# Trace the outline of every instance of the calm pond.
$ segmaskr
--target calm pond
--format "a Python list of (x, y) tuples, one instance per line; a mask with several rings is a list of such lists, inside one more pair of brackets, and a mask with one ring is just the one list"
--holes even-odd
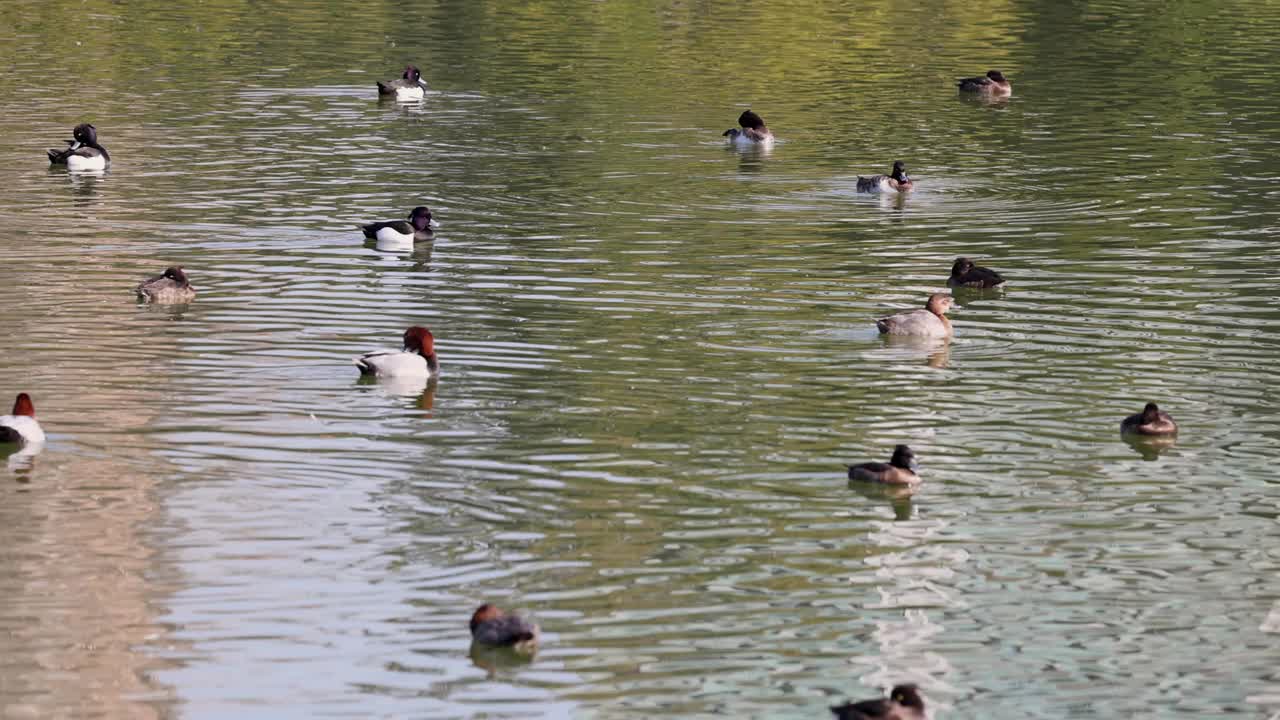
[[(1272, 2), (810, 2), (608, 2), (7, 0), (0, 12), (0, 412), (26, 390), (50, 439), (40, 454), (0, 457), (0, 718), (826, 718), (828, 705), (918, 682), (937, 718), (1270, 718), (1280, 715), (1280, 407), (1280, 250), (1280, 6)], [(873, 320), (923, 304), (962, 254), (1005, 274), (1005, 290), (956, 292), (951, 344), (886, 343)], [(413, 323), (433, 329), (444, 377), (412, 395), (358, 380), (352, 357), (396, 342)], [(544, 628), (541, 652), (527, 665), (471, 655), (467, 618), (483, 600), (526, 611)], [(844, 463), (886, 459), (898, 442), (916, 450), (924, 483), (912, 498), (849, 486)], [(357, 224), (403, 217), (421, 203), (441, 222), (435, 240), (398, 254), (364, 243)], [(106, 174), (69, 174), (44, 158), (89, 121), (113, 157)], [(139, 306), (133, 286), (171, 264), (184, 265), (200, 295), (187, 307)], [(1171, 448), (1127, 444), (1118, 423), (1154, 399), (1182, 426)], [(749, 106), (778, 136), (771, 152), (735, 151), (720, 135)], [(374, 84), (414, 62), (430, 86), (422, 103), (379, 102)], [(856, 176), (884, 172), (902, 159), (919, 187), (906, 198), (856, 194)], [(1013, 80), (1013, 97), (994, 103), (957, 96), (954, 79), (994, 68)]]

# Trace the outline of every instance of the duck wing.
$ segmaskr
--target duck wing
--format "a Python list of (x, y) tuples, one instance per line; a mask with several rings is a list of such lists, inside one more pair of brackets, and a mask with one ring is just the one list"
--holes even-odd
[(390, 228), (402, 234), (411, 234), (416, 231), (411, 224), (403, 220), (396, 221), (378, 222), (362, 225), (361, 228), (365, 237), (371, 239), (375, 239), (378, 232), (385, 228)]

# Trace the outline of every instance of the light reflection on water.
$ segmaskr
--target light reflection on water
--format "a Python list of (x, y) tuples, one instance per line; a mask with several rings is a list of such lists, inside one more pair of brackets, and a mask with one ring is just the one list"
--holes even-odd
[[(1118, 8), (992, 3), (978, 24), (931, 3), (870, 15), (794, 2), (720, 9), (584, 3), (547, 15), (536, 6), (352, 6), (297, 9), (285, 38), (257, 36), (237, 5), (213, 1), (194, 24), (166, 5), (139, 15), (95, 5), (80, 49), (48, 41), (72, 5), (24, 3), (0, 53), (11, 69), (0, 105), (0, 320), (7, 331), (5, 394), (32, 391), (51, 441), (5, 488), (3, 706), (29, 714), (500, 717), (816, 717), (828, 705), (905, 679), (922, 684), (943, 717), (1195, 717), (1276, 711), (1270, 621), (1279, 598), (1269, 466), (1279, 429), (1275, 410), (1274, 108), (1276, 17), (1261, 3), (1203, 17)], [(872, 321), (940, 290), (957, 255), (979, 259), (1011, 279), (1000, 293), (957, 293), (954, 342), (926, 346), (881, 340)], [(420, 323), (434, 330), (445, 375), (421, 391), (361, 383), (350, 360)], [(532, 665), (472, 656), (465, 619), (483, 598), (531, 611), (547, 634)], [(900, 441), (917, 448), (926, 484), (909, 499), (848, 486), (842, 464), (884, 457)], [(101, 177), (44, 170), (41, 155), (89, 112), (114, 163)], [(402, 215), (426, 203), (443, 225), (412, 253), (386, 253), (363, 241), (358, 224)], [(1133, 447), (1119, 439), (1118, 422), (1152, 398), (1184, 428), (1172, 448)], [(137, 306), (131, 287), (170, 264), (185, 265), (200, 296), (185, 309)], [(432, 88), (420, 106), (377, 102), (372, 85), (408, 57), (419, 61)], [(770, 152), (728, 150), (716, 138), (747, 105), (762, 113), (780, 139)], [(1015, 80), (1014, 98), (991, 104), (956, 98), (950, 79), (996, 63)], [(856, 175), (881, 172), (903, 158), (921, 187), (908, 198), (855, 195)], [(38, 79), (80, 73), (85, 101), (70, 103)], [(898, 47), (917, 48), (905, 65), (868, 61)], [(201, 32), (176, 60), (163, 38)], [(740, 72), (743, 43), (762, 54), (757, 73)], [(1204, 63), (1185, 29), (1206, 46), (1231, 50)], [(350, 39), (359, 25), (391, 28)]]

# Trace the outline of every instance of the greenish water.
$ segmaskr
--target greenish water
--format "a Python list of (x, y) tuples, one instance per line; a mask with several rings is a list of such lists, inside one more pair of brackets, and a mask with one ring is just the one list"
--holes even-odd
[[(288, 3), (18, 2), (0, 8), (0, 402), (28, 390), (51, 440), (35, 458), (9, 457), (0, 484), (0, 712), (3, 717), (371, 717), (820, 718), (828, 705), (906, 680), (920, 683), (939, 718), (1271, 717), (1279, 713), (1280, 570), (1277, 399), (1280, 158), (1280, 7), (1272, 3), (871, 2), (850, 9), (809, 2)], [(949, 346), (884, 344), (872, 321), (941, 289), (956, 256), (973, 256), (1011, 279), (1003, 293), (959, 293)], [(406, 397), (357, 381), (352, 356), (394, 343), (415, 322), (433, 328), (445, 375), (426, 392)], [(466, 618), (483, 599), (529, 611), (544, 627), (543, 649), (530, 665), (500, 666), (470, 654)], [(925, 485), (909, 500), (848, 487), (842, 463), (884, 458), (902, 441), (916, 448)], [(398, 217), (427, 203), (443, 226), (411, 255), (363, 245), (356, 223)], [(92, 120), (114, 163), (101, 177), (48, 169), (43, 154)], [(1122, 442), (1117, 423), (1152, 398), (1181, 423), (1177, 445), (1158, 452)], [(177, 312), (136, 306), (131, 287), (169, 264), (185, 265), (200, 296)], [(771, 153), (731, 151), (719, 136), (746, 106), (761, 113), (779, 138)], [(421, 105), (379, 104), (373, 85), (409, 63), (419, 64), (431, 89)], [(920, 186), (903, 200), (856, 195), (855, 176), (885, 171), (901, 158)], [(1014, 97), (995, 104), (956, 97), (953, 79), (995, 67), (1013, 79)]]

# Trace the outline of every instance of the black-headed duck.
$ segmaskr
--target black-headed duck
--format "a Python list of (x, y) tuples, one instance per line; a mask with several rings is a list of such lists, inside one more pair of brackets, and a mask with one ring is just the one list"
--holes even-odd
[(425, 82), (422, 81), (419, 69), (413, 65), (408, 65), (400, 78), (387, 82), (378, 81), (377, 86), (380, 97), (392, 97), (401, 102), (410, 102), (420, 100), (425, 96)]
[(105, 147), (101, 146), (97, 140), (96, 129), (92, 124), (82, 123), (73, 128), (73, 140), (67, 141), (69, 147), (63, 150), (51, 149), (46, 152), (51, 164), (67, 166), (69, 170), (78, 172), (103, 170), (110, 165), (110, 156)]
[(914, 485), (922, 482), (915, 470), (917, 466), (914, 453), (907, 445), (897, 445), (889, 462), (869, 462), (848, 466), (848, 476), (850, 480), (880, 483), (892, 485)]
[(1177, 425), (1169, 414), (1160, 410), (1156, 403), (1148, 402), (1142, 412), (1126, 417), (1121, 424), (1121, 433), (1152, 436), (1166, 436), (1176, 434), (1178, 430)]
[(913, 684), (902, 684), (894, 687), (889, 697), (848, 703), (829, 708), (838, 720), (925, 720), (925, 705), (917, 687)]
[(914, 187), (914, 183), (907, 174), (904, 163), (900, 161), (895, 161), (889, 175), (875, 175), (868, 177), (857, 176), (857, 192), (875, 193), (880, 192), (896, 192), (903, 193), (911, 191)]
[(424, 380), (439, 374), (439, 364), (434, 349), (434, 338), (429, 329), (421, 326), (412, 326), (403, 333), (403, 350), (376, 350), (353, 359), (354, 364), (359, 368), (362, 375), (371, 375), (382, 378), (419, 379)]
[(968, 258), (960, 257), (955, 260), (947, 284), (951, 287), (986, 288), (993, 288), (1005, 282), (1004, 278), (998, 273), (988, 268), (977, 266)]
[(191, 302), (195, 298), (196, 292), (190, 283), (188, 277), (181, 266), (171, 266), (161, 274), (150, 278), (137, 285), (136, 291), (140, 299), (144, 301), (158, 304), (182, 304)]
[(367, 238), (376, 240), (379, 248), (404, 247), (411, 249), (415, 241), (425, 241), (433, 238), (433, 215), (427, 206), (419, 206), (412, 209), (406, 220), (400, 220), (370, 223), (361, 226), (363, 234)]
[(29, 395), (25, 392), (17, 394), (11, 415), (0, 416), (0, 443), (18, 443), (25, 446), (41, 444), (45, 441), (45, 435), (35, 416), (34, 405)]
[(741, 114), (737, 121), (742, 128), (731, 128), (725, 131), (722, 135), (728, 138), (729, 142), (735, 144), (753, 145), (770, 144), (775, 140), (772, 132), (768, 129), (761, 117), (749, 109)]
[(473, 643), (494, 647), (511, 647), (515, 649), (533, 649), (539, 640), (540, 630), (538, 626), (513, 613), (508, 613), (489, 603), (484, 603), (474, 612), (470, 621), (470, 627)]
[(999, 70), (989, 70), (985, 76), (958, 79), (957, 83), (960, 92), (973, 92), (1001, 96), (1011, 95), (1011, 84)]
[(953, 327), (944, 314), (952, 307), (952, 297), (945, 293), (934, 293), (929, 298), (924, 309), (918, 309), (897, 314), (877, 320), (877, 327), (881, 333), (892, 335), (904, 335), (941, 338), (953, 336)]

